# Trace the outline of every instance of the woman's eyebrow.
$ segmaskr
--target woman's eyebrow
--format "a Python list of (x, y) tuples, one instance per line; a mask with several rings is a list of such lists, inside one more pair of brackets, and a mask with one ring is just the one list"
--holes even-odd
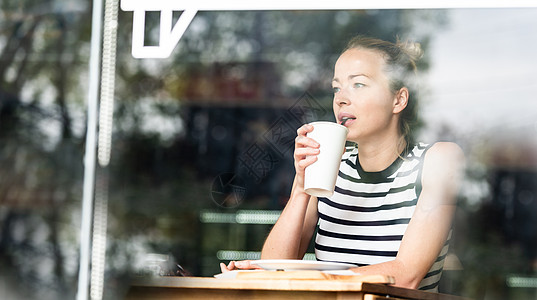
[[(371, 78), (368, 75), (361, 73), (357, 74), (352, 74), (348, 76), (349, 81), (350, 80), (356, 77), (362, 77)], [(338, 78), (334, 78), (333, 77), (332, 82), (335, 82), (339, 83), (339, 79)]]
[(352, 79), (356, 77), (364, 77), (369, 78), (369, 76), (365, 74), (361, 73), (357, 74), (353, 74), (348, 76), (349, 79)]

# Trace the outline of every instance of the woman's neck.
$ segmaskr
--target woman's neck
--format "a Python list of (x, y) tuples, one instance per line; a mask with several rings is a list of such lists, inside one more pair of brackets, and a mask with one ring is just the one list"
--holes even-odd
[(406, 143), (403, 137), (395, 139), (386, 139), (382, 141), (366, 142), (358, 143), (358, 156), (360, 164), (363, 170), (369, 172), (377, 172), (382, 171), (389, 167), (399, 156), (403, 151), (406, 146)]

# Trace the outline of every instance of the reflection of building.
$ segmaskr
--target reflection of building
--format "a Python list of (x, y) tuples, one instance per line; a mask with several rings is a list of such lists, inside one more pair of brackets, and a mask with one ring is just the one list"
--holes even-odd
[[(262, 195), (270, 197), (272, 202), (271, 207), (277, 208), (280, 197), (288, 194), (294, 172), (292, 153), (297, 128), (301, 125), (299, 121), (290, 119), (288, 109), (250, 106), (211, 106), (189, 105), (184, 109), (186, 124), (186, 141), (191, 149), (191, 155), (186, 164), (194, 164), (198, 175), (210, 180), (224, 173), (236, 173), (246, 184), (245, 198), (249, 199)], [(289, 121), (280, 127), (278, 122), (282, 117)]]
[[(199, 65), (189, 65), (184, 75), (185, 81), (177, 83), (177, 98), (182, 100), (181, 111), (186, 133), (184, 142), (190, 150), (181, 165), (191, 165), (199, 177), (212, 182), (211, 192), (212, 202), (210, 208), (216, 212), (208, 214), (217, 217), (207, 219), (207, 213), (200, 213), (203, 233), (200, 246), (202, 273), (209, 276), (216, 273), (219, 261), (239, 258), (241, 253), (259, 254), (264, 238), (277, 217), (277, 210), (281, 208), (288, 198), (295, 173), (292, 155), (297, 128), (304, 123), (331, 115), (330, 110), (324, 108), (322, 103), (306, 92), (290, 97), (283, 97), (280, 89), (281, 83), (274, 65), (270, 63), (232, 63), (207, 66)], [(259, 224), (262, 213), (259, 209), (273, 209), (270, 220)], [(256, 209), (253, 219), (242, 220), (244, 209)], [(219, 220), (223, 215), (233, 220)]]
[[(519, 128), (504, 131), (496, 130), (492, 136), (473, 138), (473, 151), (467, 158), (470, 167), (467, 180), (470, 185), (472, 180), (477, 180), (485, 190), (475, 199), (468, 198), (468, 207), (462, 202), (455, 222), (455, 228), (453, 249), (461, 260), (464, 270), (454, 281), (463, 287), (468, 277), (479, 276), (481, 291), (489, 293), (492, 288), (503, 299), (533, 299), (535, 295), (537, 263), (537, 194), (537, 140), (534, 135), (535, 130), (532, 126), (523, 131)], [(478, 194), (468, 193), (467, 197)], [(482, 169), (476, 162), (481, 162)]]
[(259, 196), (271, 198), (269, 208), (279, 208), (282, 197), (288, 196), (294, 173), (292, 153), (297, 128), (303, 124), (314, 120), (331, 118), (331, 114), (329, 109), (307, 92), (303, 92), (294, 99), (283, 97), (279, 89), (281, 85), (279, 76), (274, 64), (262, 62), (234, 63), (207, 65), (197, 64), (188, 66), (184, 72), (184, 83), (179, 79), (175, 89), (177, 98), (182, 100), (182, 117), (185, 121), (186, 141), (191, 149), (188, 163), (194, 164), (198, 174), (210, 180), (225, 173), (235, 174), (246, 183), (245, 199)]
[[(181, 166), (190, 166), (201, 180), (212, 182), (210, 194), (212, 200), (207, 207), (215, 212), (216, 219), (206, 218), (207, 214), (200, 214), (203, 233), (200, 245), (202, 273), (209, 276), (218, 271), (218, 263), (223, 260), (236, 259), (246, 252), (258, 256), (265, 236), (275, 220), (273, 214), (266, 223), (259, 223), (262, 212), (256, 213), (252, 220), (238, 220), (246, 214), (234, 214), (249, 209), (272, 209), (275, 214), (288, 200), (295, 172), (293, 162), (294, 141), (297, 128), (303, 124), (315, 120), (332, 118), (331, 109), (326, 109), (326, 105), (305, 91), (292, 97), (284, 97), (279, 89), (281, 85), (277, 70), (272, 63), (233, 63), (207, 66), (190, 64), (185, 72), (184, 81), (177, 79), (176, 97), (181, 100), (181, 117), (184, 121), (186, 133), (181, 150), (188, 148), (188, 156), (182, 156)], [(220, 220), (221, 215), (233, 220)]]
[(527, 138), (522, 137), (529, 132), (520, 132), (507, 137), (497, 136), (496, 141), (491, 147), (488, 164), (490, 168), (491, 200), (496, 210), (498, 219), (493, 224), (501, 225), (501, 230), (507, 243), (521, 247), (524, 255), (533, 262), (537, 263), (537, 215), (537, 140), (530, 130)]
[(240, 105), (263, 104), (271, 106), (281, 104), (285, 105), (285, 100), (281, 99), (280, 85), (280, 79), (274, 64), (265, 62), (255, 62), (251, 63), (233, 63), (202, 65), (204, 64), (188, 65), (185, 77), (186, 81), (182, 85), (179, 98), (191, 103), (211, 103)]

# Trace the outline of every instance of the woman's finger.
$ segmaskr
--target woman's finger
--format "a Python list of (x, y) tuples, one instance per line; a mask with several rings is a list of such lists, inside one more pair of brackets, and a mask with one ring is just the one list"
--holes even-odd
[(304, 136), (308, 133), (313, 131), (314, 127), (312, 125), (306, 124), (297, 129), (297, 135), (300, 136)]
[(224, 263), (220, 263), (221, 272), (223, 273), (228, 272), (231, 270), (227, 269), (226, 265)]
[(299, 161), (297, 161), (297, 167), (301, 169), (302, 170), (306, 170), (304, 169), (318, 160), (317, 156), (307, 156), (306, 158)]
[(297, 146), (306, 147), (318, 148), (319, 147), (319, 143), (318, 143), (314, 140), (305, 136), (297, 136), (295, 139), (295, 143)]
[(254, 264), (252, 264), (250, 260), (246, 260), (242, 261), (239, 261), (235, 262), (235, 264), (238, 269), (261, 269), (260, 267)]
[(304, 158), (307, 156), (315, 156), (319, 154), (320, 153), (320, 149), (316, 148), (304, 147), (306, 148), (297, 148), (294, 153), (295, 157), (300, 158)]
[(235, 262), (235, 264), (236, 268), (241, 269), (250, 269), (250, 261), (246, 261), (248, 260), (244, 261), (239, 261)]

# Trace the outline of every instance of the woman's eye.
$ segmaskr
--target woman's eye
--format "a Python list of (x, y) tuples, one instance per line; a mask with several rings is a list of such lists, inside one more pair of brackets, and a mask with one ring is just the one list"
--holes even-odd
[(340, 91), (340, 88), (338, 87), (332, 87), (333, 93), (336, 93)]
[(355, 83), (352, 85), (356, 88), (359, 88), (364, 86), (364, 84), (360, 83)]

